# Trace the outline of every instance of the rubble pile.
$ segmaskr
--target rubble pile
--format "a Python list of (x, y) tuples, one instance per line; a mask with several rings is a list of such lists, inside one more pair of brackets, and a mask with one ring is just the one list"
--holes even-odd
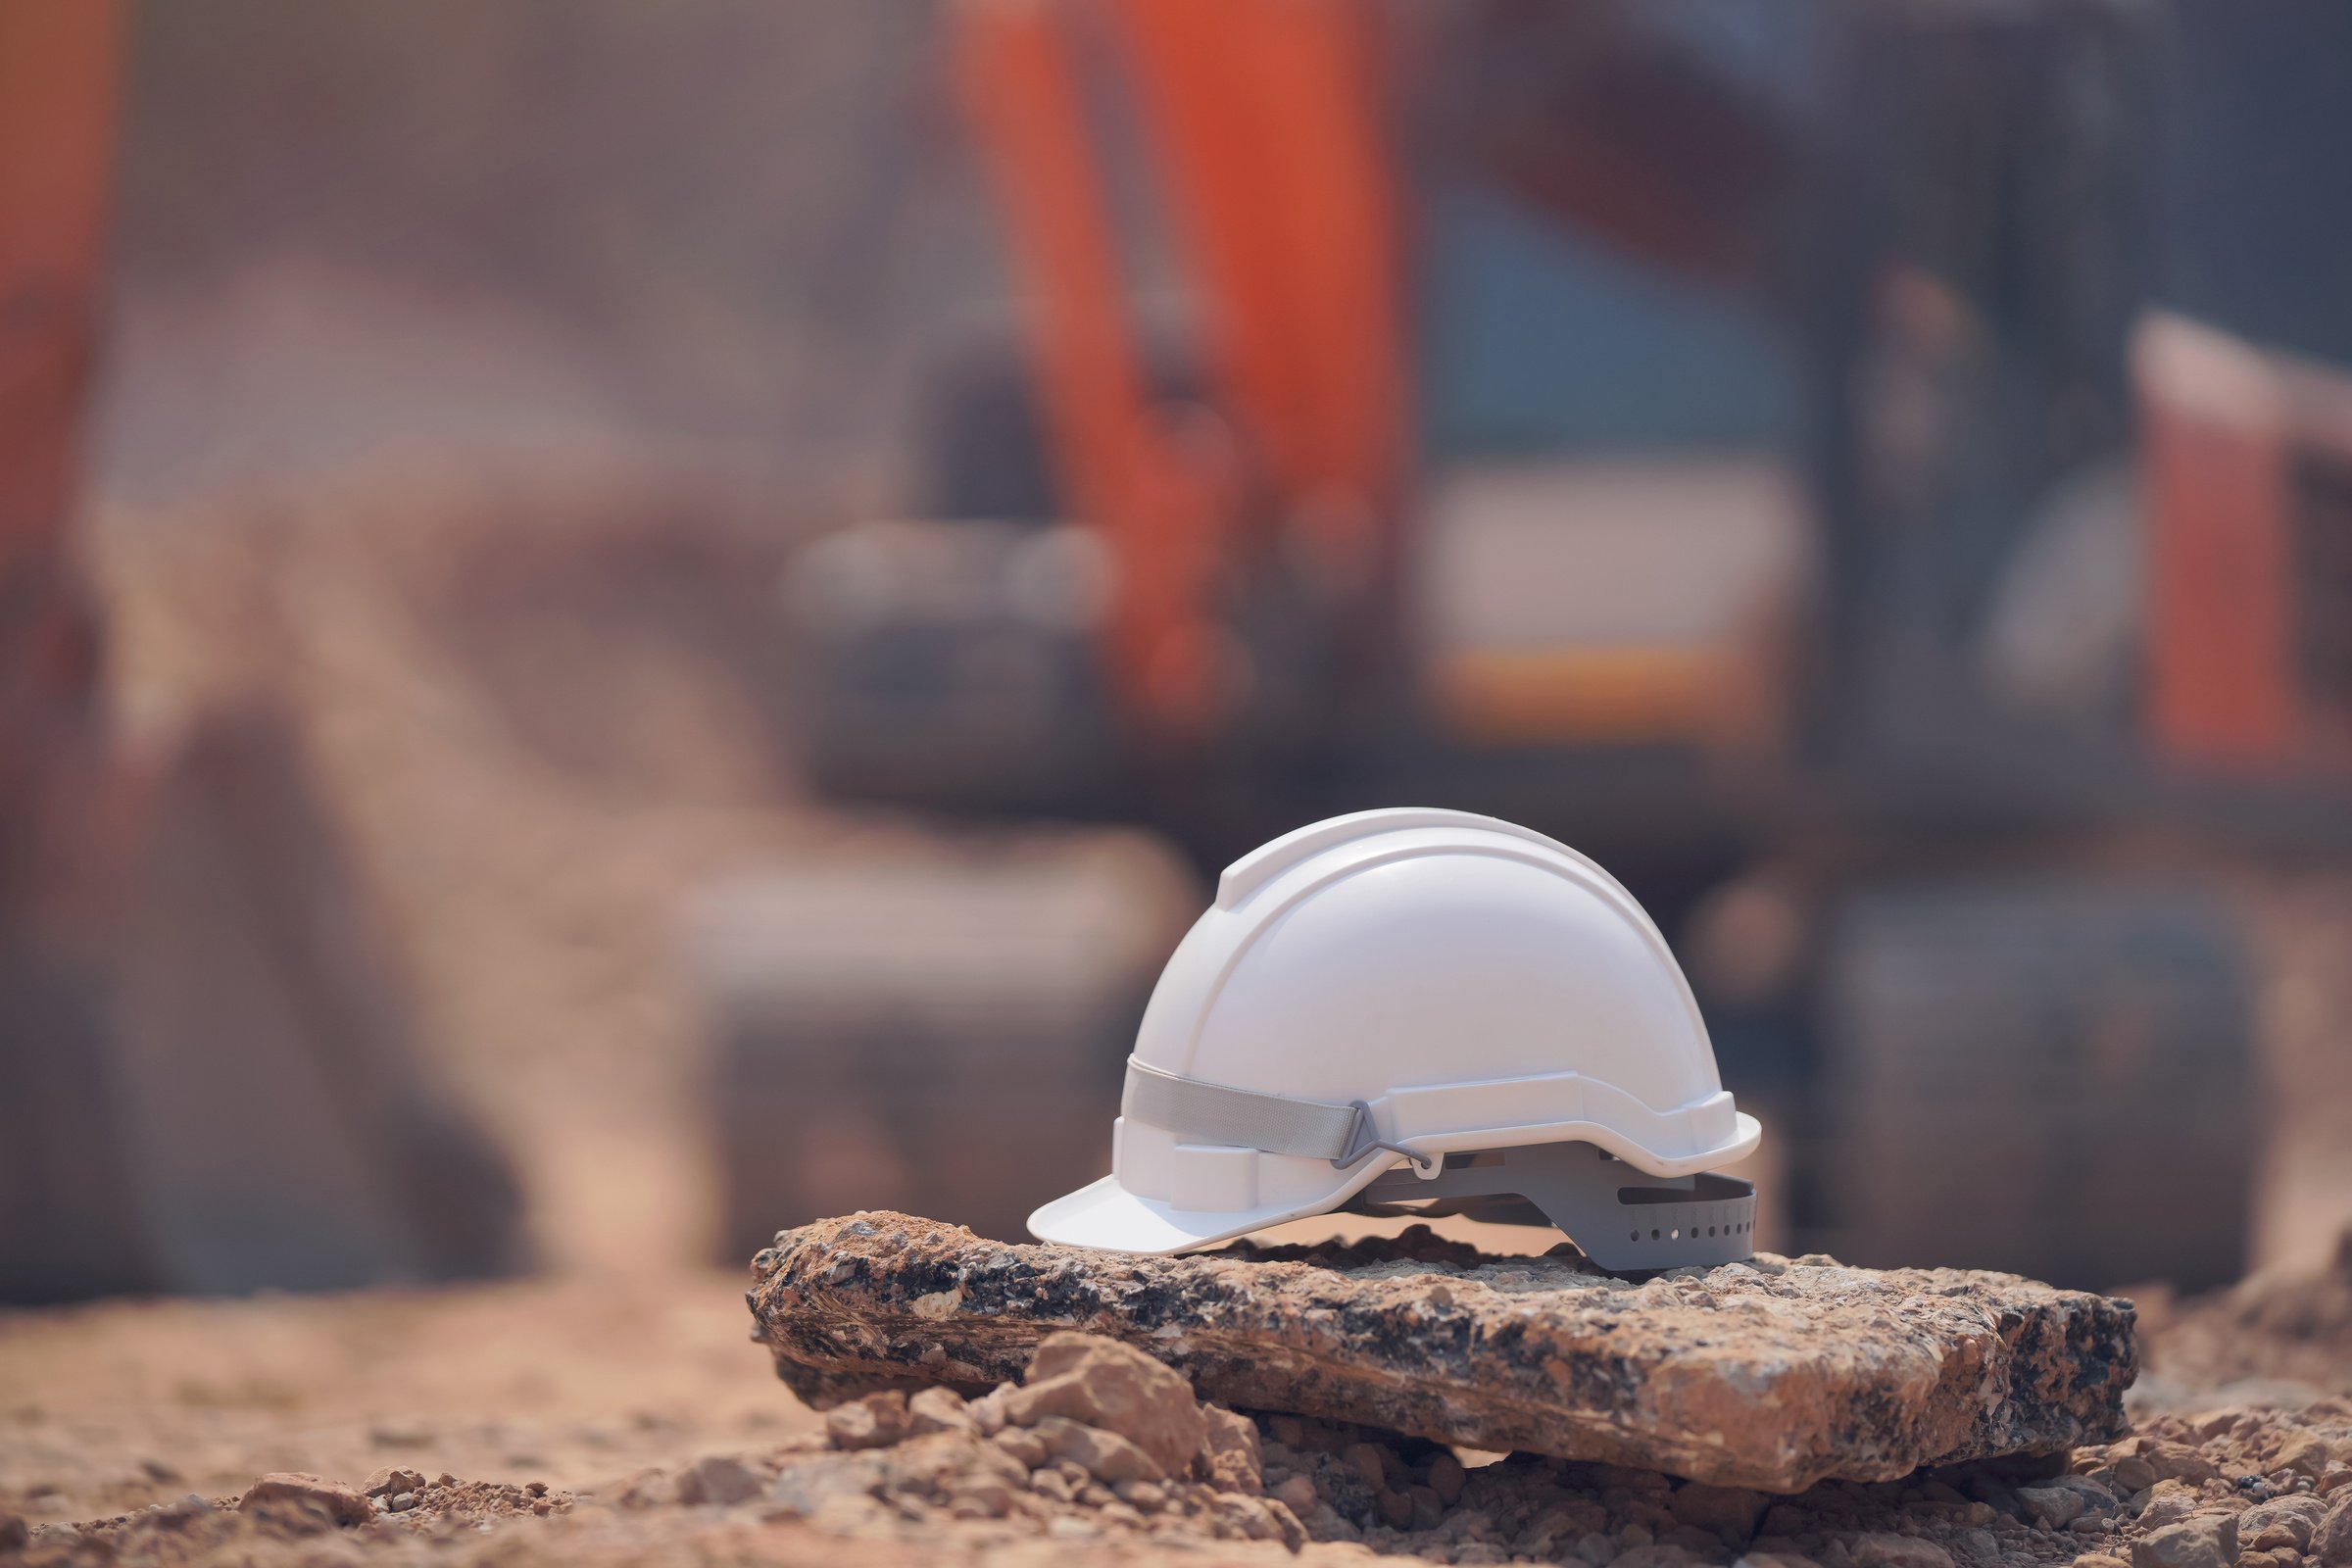
[(855, 1534), (936, 1520), (1014, 1520), (1051, 1535), (1076, 1540), (1109, 1531), (1279, 1542), (1295, 1550), (1309, 1539), (1306, 1527), (1285, 1502), (1264, 1495), (1260, 1428), (1249, 1417), (1197, 1397), (1186, 1379), (1148, 1355), (1106, 1339), (1071, 1333), (1047, 1338), (1021, 1384), (1006, 1383), (970, 1401), (946, 1387), (875, 1393), (828, 1411), (824, 1437), (759, 1456), (709, 1456), (675, 1474), (639, 1477), (618, 1496), (624, 1507), (668, 1502), (749, 1504), (766, 1518), (797, 1517)]
[[(83, 1568), (125, 1563), (165, 1568), (278, 1558), (321, 1568), (341, 1568), (351, 1547), (407, 1555), (410, 1547), (435, 1548), (482, 1535), (504, 1522), (565, 1515), (573, 1506), (571, 1495), (537, 1482), (519, 1485), (461, 1480), (444, 1472), (430, 1479), (413, 1470), (386, 1467), (356, 1486), (295, 1471), (265, 1474), (238, 1495), (209, 1498), (195, 1494), (114, 1518), (75, 1525), (27, 1526), (12, 1515), (0, 1514), (0, 1558), (31, 1568)], [(335, 1550), (318, 1550), (329, 1540)]]
[(1307, 1250), (1236, 1247), (1205, 1255), (1151, 1257), (987, 1242), (956, 1226), (873, 1211), (786, 1231), (755, 1259), (751, 1311), (783, 1380), (819, 1407), (880, 1388), (953, 1387), (970, 1396), (1017, 1375), (1044, 1338), (1069, 1328), (1119, 1338), (1181, 1371), (1203, 1395), (1237, 1407), (1290, 1412), (1476, 1447), (1657, 1470), (1721, 1485), (1793, 1493), (1825, 1478), (1885, 1482), (1929, 1466), (2018, 1452), (2055, 1452), (2124, 1435), (2123, 1395), (2137, 1369), (2132, 1303), (2001, 1275), (1948, 1270), (1861, 1271), (1819, 1256), (1676, 1269), (1640, 1282), (1604, 1274), (1566, 1244), (1540, 1258), (1492, 1258), (1416, 1227), (1397, 1238)]
[(1315, 1555), (1345, 1548), (1446, 1562), (1561, 1562), (1594, 1568), (1989, 1568), (2078, 1562), (2084, 1568), (2352, 1568), (2352, 1403), (2328, 1404), (2292, 1419), (2270, 1411), (2224, 1411), (2071, 1452), (1949, 1464), (1881, 1484), (1829, 1481), (1789, 1495), (1680, 1480), (1656, 1471), (1537, 1456), (1470, 1453), (1392, 1432), (1285, 1414), (1244, 1415), (1196, 1398), (1183, 1380), (1153, 1358), (1114, 1341), (1065, 1332), (1045, 1340), (1023, 1385), (1005, 1383), (971, 1400), (945, 1387), (873, 1393), (830, 1411), (825, 1442), (758, 1457), (713, 1456), (672, 1476), (643, 1476), (618, 1499), (626, 1506), (710, 1503), (867, 1539), (921, 1534), (966, 1522), (1064, 1541), (1260, 1541)]
[[(1728, 1485), (1654, 1466), (1472, 1447), (1364, 1422), (1231, 1406), (1179, 1370), (1184, 1346), (1030, 1324), (1033, 1348), (1013, 1376), (978, 1387), (960, 1375), (924, 1385), (906, 1367), (949, 1371), (975, 1363), (831, 1319), (830, 1408), (794, 1437), (699, 1456), (575, 1493), (384, 1467), (356, 1485), (292, 1472), (265, 1474), (234, 1497), (190, 1497), (81, 1525), (31, 1523), (0, 1511), (3, 1568), (807, 1568), (852, 1559), (885, 1568), (1047, 1568), (1048, 1564), (1540, 1562), (1592, 1568), (2352, 1568), (2352, 1391), (2144, 1414), (2136, 1429), (2046, 1450), (1925, 1464), (1881, 1480), (1828, 1479), (1788, 1491)], [(1414, 1289), (1458, 1306), (1526, 1266), (1538, 1301), (1558, 1288), (1542, 1260), (1426, 1263), (1442, 1250), (1420, 1238), (1396, 1250), (1425, 1254)], [(2008, 1400), (2047, 1396), (2061, 1369), (2033, 1356), (1984, 1351), (1946, 1387), (1946, 1400), (1982, 1411), (1991, 1378)], [(1352, 1249), (1342, 1263), (1259, 1259), (1260, 1272), (1303, 1267), (1378, 1285), (1406, 1279), (1374, 1250)], [(1695, 1282), (1718, 1300), (1717, 1359), (1693, 1353), (1711, 1377), (1748, 1310), (1713, 1270)], [(836, 1292), (874, 1286), (863, 1244), (889, 1234), (877, 1227), (832, 1257)], [(1835, 1264), (1764, 1258), (1758, 1278), (1812, 1273), (1794, 1299), (1820, 1299)], [(952, 1319), (954, 1295), (906, 1262), (895, 1278), (933, 1286), (921, 1321)], [(884, 1363), (900, 1385), (847, 1396), (848, 1369)], [(1884, 1302), (1849, 1331), (1900, 1335), (1911, 1321)], [(1948, 1276), (1946, 1301), (1983, 1301), (1981, 1276)], [(2031, 1336), (2024, 1311), (1995, 1321), (2011, 1347)], [(1197, 1322), (1214, 1303), (1198, 1296), (1162, 1318)], [(1087, 1277), (1102, 1293), (1132, 1260), (1113, 1260)], [(1352, 1331), (1374, 1334), (1391, 1321), (1368, 1310)], [(1030, 1299), (1070, 1299), (1033, 1279)], [(1603, 1302), (1631, 1282), (1593, 1281)]]
[(688, 1562), (826, 1561), (824, 1542), (856, 1541), (877, 1560), (1019, 1561), (1023, 1543), (1058, 1560), (1124, 1561), (1209, 1544), (1244, 1560), (1362, 1560), (1364, 1551), (1448, 1563), (1551, 1562), (1593, 1568), (2352, 1568), (2352, 1398), (2320, 1398), (2299, 1411), (2242, 1407), (2157, 1418), (2127, 1438), (2067, 1452), (1941, 1465), (1887, 1483), (1823, 1482), (1792, 1495), (1723, 1487), (1612, 1464), (1467, 1450), (1388, 1431), (1287, 1414), (1250, 1414), (1199, 1399), (1183, 1376), (1132, 1346), (1065, 1331), (1043, 1340), (1024, 1377), (968, 1399), (946, 1386), (873, 1393), (830, 1409), (822, 1431), (759, 1452), (708, 1454), (675, 1469), (643, 1472), (598, 1496), (383, 1469), (355, 1486), (291, 1473), (263, 1476), (238, 1498), (195, 1498), (75, 1528), (0, 1519), (0, 1554), (21, 1553), (25, 1568), (238, 1562), (348, 1563), (348, 1554), (318, 1555), (314, 1538), (332, 1537), (391, 1557), (439, 1562), (510, 1520), (547, 1519), (567, 1533), (539, 1551), (571, 1560), (596, 1544), (629, 1560), (649, 1542)]

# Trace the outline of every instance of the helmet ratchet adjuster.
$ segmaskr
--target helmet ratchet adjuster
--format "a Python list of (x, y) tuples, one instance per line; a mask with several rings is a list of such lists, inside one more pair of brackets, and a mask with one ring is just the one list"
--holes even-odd
[(1455, 1214), (1495, 1223), (1547, 1224), (1567, 1234), (1594, 1264), (1612, 1273), (1646, 1272), (1690, 1265), (1706, 1266), (1740, 1261), (1752, 1254), (1756, 1187), (1749, 1181), (1711, 1172), (1673, 1178), (1649, 1176), (1589, 1143), (1565, 1142), (1453, 1153), (1429, 1177), (1404, 1168), (1382, 1173), (1345, 1205), (1351, 1211), (1378, 1215)]

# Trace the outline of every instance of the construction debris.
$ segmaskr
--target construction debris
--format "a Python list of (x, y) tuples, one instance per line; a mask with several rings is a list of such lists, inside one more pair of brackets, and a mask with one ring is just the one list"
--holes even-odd
[[(1046, 1333), (1022, 1379), (968, 1397), (947, 1386), (870, 1394), (758, 1440), (715, 1445), (707, 1426), (673, 1458), (588, 1486), (461, 1481), (431, 1463), (384, 1463), (359, 1483), (271, 1474), (229, 1496), (181, 1495), (210, 1461), (166, 1442), (138, 1470), (153, 1505), (68, 1525), (50, 1423), (20, 1411), (0, 1489), (0, 1561), (35, 1568), (616, 1568), (656, 1561), (691, 1568), (810, 1568), (852, 1559), (880, 1568), (1045, 1568), (1066, 1564), (1362, 1564), (1368, 1551), (1407, 1562), (1549, 1561), (1590, 1568), (2352, 1568), (2352, 1380), (2330, 1393), (2307, 1387), (2296, 1404), (2216, 1403), (2145, 1417), (2132, 1436), (2066, 1453), (1943, 1464), (1889, 1482), (1826, 1481), (1792, 1496), (1673, 1478), (1651, 1470), (1458, 1448), (1372, 1427), (1286, 1414), (1250, 1414), (1202, 1399), (1158, 1357), (1097, 1335)], [(446, 1334), (400, 1342), (346, 1335), (356, 1350), (407, 1377), (453, 1350)], [(141, 1309), (117, 1332), (148, 1340), (163, 1317), (214, 1309), (171, 1302)], [(289, 1429), (274, 1405), (254, 1440), (277, 1452)], [(228, 1413), (201, 1406), (206, 1430)]]
[(1369, 1425), (1439, 1442), (1649, 1469), (1722, 1485), (1795, 1493), (1827, 1477), (1885, 1482), (1930, 1465), (2114, 1440), (2127, 1429), (2121, 1399), (2137, 1367), (2131, 1303), (1989, 1273), (1851, 1270), (1820, 1256), (1675, 1270), (1642, 1283), (1599, 1274), (1569, 1247), (1538, 1258), (1491, 1258), (1416, 1227), (1401, 1238), (1312, 1250), (1242, 1248), (1164, 1259), (986, 1242), (961, 1229), (882, 1211), (783, 1232), (756, 1260), (751, 1308), (784, 1381), (820, 1407), (877, 1389), (947, 1385), (974, 1395), (1017, 1375), (1048, 1335), (1069, 1327), (1129, 1341), (1183, 1373), (1203, 1395), (1239, 1406)]

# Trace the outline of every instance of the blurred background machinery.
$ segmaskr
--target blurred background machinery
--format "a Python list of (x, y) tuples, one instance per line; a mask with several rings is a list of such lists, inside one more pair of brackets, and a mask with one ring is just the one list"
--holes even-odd
[[(1077, 814), (1154, 824), (1207, 866), (1302, 819), (1380, 804), (1436, 802), (1524, 820), (1596, 855), (1687, 939), (1733, 1083), (1762, 1101), (1779, 1149), (1786, 1244), (1872, 1263), (1936, 1259), (2094, 1284), (2156, 1276), (2208, 1285), (2241, 1270), (2254, 1167), (2254, 982), (2227, 885), (2233, 857), (2342, 853), (2347, 816), (2334, 648), (2352, 617), (2330, 588), (2350, 380), (2162, 311), (2152, 262), (2173, 180), (2162, 155), (2168, 17), (2150, 6), (1791, 6), (1731, 24), (1706, 5), (1397, 9), (1129, 1), (964, 6), (954, 13), (958, 80), (1031, 306), (1022, 341), (971, 350), (938, 378), (925, 515), (858, 525), (809, 548), (793, 581), (808, 771), (832, 794), (967, 814)], [(2299, 329), (2324, 336), (2347, 310), (2341, 290), (2314, 292)], [(2264, 90), (2216, 59), (2206, 97)], [(2224, 252), (2269, 243), (2245, 231), (2189, 243)]]
[(2352, 24), (2337, 7), (2174, 0), (1414, 5), (1408, 0), (220, 0), (205, 8), (0, 0), (0, 1298), (343, 1284), (718, 1255), (733, 1263), (775, 1227), (851, 1206), (907, 1205), (1011, 1237), (1030, 1203), (1106, 1167), (1101, 1130), (1143, 993), (1224, 859), (1304, 819), (1399, 802), (1495, 811), (1591, 852), (1643, 898), (1698, 984), (1728, 1082), (1768, 1120), (1762, 1242), (1872, 1261), (1992, 1263), (2078, 1284), (2208, 1283), (2329, 1239), (2351, 1204), (2349, 758), (2352, 211), (2329, 199)]

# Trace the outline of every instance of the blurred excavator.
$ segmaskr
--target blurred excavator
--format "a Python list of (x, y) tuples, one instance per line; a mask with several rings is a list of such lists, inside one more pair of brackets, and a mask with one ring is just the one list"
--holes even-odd
[(102, 299), (102, 257), (124, 39), (122, 7), (110, 0), (0, 0), (0, 1302), (52, 1301), (107, 1293), (317, 1288), (503, 1273), (521, 1263), (518, 1192), (504, 1158), (457, 1109), (414, 1047), (400, 984), (282, 718), (253, 710), (200, 714), (167, 742), (129, 740), (107, 710), (105, 617), (78, 566), (70, 522)]
[[(2254, 960), (2230, 895), (2231, 865), (2345, 848), (2352, 605), (2343, 599), (2352, 377), (2161, 309), (2153, 284), (2168, 12), (2145, 5), (1373, 5), (1345, 0), (979, 0), (952, 11), (958, 75), (1028, 306), (1021, 342), (980, 345), (940, 374), (921, 516), (858, 523), (808, 548), (791, 578), (809, 772), (827, 792), (971, 818), (1075, 817), (1151, 823), (1214, 864), (1240, 847), (1329, 812), (1408, 802), (1487, 810), (1550, 831), (1620, 871), (1688, 953), (1733, 1087), (1775, 1102), (1784, 1244), (1863, 1261), (2001, 1266), (2072, 1283), (2222, 1282), (2243, 1268), (2255, 1163)], [(797, 1037), (722, 994), (727, 1060), (811, 1059), (858, 1038), (854, 1005)], [(750, 1140), (733, 1158), (747, 1217), (794, 1219)], [(2226, 64), (2248, 32), (2189, 60), (2219, 99), (2278, 89)], [(969, 1192), (964, 1218), (1011, 1235), (1018, 1196)], [(898, 969), (883, 1006), (905, 1013), (920, 974)]]

